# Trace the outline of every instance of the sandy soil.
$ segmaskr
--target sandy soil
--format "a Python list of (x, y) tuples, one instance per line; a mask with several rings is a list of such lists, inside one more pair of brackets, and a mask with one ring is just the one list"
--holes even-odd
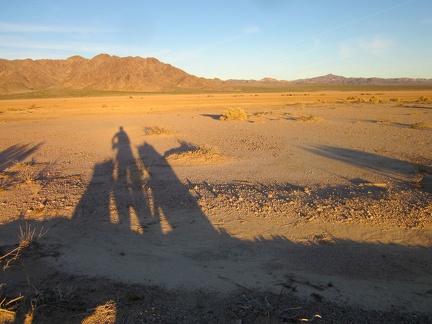
[[(0, 252), (4, 269), (0, 274), (0, 317), (15, 322), (33, 321), (104, 322), (267, 322), (313, 320), (323, 322), (429, 322), (432, 318), (432, 104), (418, 99), (432, 92), (389, 92), (384, 93), (334, 92), (310, 93), (180, 95), (153, 95), (124, 97), (78, 98), (0, 101)], [(24, 230), (27, 223), (32, 230), (47, 232), (19, 251), (19, 257), (4, 256), (19, 245), (20, 228)], [(242, 108), (248, 115), (247, 121), (220, 121), (219, 116), (228, 108)], [(382, 104), (362, 103), (374, 96), (382, 99)]]

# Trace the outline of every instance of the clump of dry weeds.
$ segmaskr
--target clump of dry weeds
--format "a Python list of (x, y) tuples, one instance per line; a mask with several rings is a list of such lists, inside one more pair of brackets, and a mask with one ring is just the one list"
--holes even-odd
[(95, 308), (94, 313), (87, 317), (81, 322), (84, 324), (96, 324), (103, 323), (112, 324), (116, 323), (117, 313), (117, 307), (115, 302), (111, 300), (111, 301), (106, 302), (106, 303)]
[(7, 269), (12, 261), (16, 260), (20, 257), (22, 250), (28, 247), (33, 243), (38, 242), (49, 230), (44, 230), (43, 226), (38, 232), (36, 228), (32, 228), (30, 224), (26, 223), (24, 230), (20, 225), (19, 243), (18, 246), (9, 252), (4, 255), (0, 257), (0, 263), (4, 263), (3, 269)]
[(410, 127), (415, 129), (428, 128), (432, 128), (432, 123), (430, 122), (415, 122), (417, 123), (413, 123)]
[(206, 144), (198, 146), (188, 143), (186, 145), (189, 149), (186, 151), (174, 153), (170, 154), (167, 158), (170, 160), (188, 160), (203, 161), (218, 160), (224, 158), (217, 147), (211, 146)]
[(145, 135), (172, 135), (174, 132), (170, 129), (165, 127), (157, 126), (146, 126), (145, 128), (144, 126), (144, 131)]
[(432, 104), (432, 98), (426, 97), (427, 96), (422, 96), (416, 101), (422, 103)]
[(354, 103), (365, 103), (365, 100), (364, 99), (357, 96), (350, 96), (345, 99), (349, 102)]
[(372, 96), (369, 100), (370, 103), (375, 104), (383, 103), (383, 100), (376, 96)]
[(246, 113), (243, 109), (237, 108), (231, 108), (229, 109), (224, 111), (224, 113), (220, 116), (220, 120), (224, 121), (241, 120), (247, 120), (248, 118), (247, 114)]
[(318, 119), (314, 114), (311, 114), (307, 115), (302, 115), (296, 119), (297, 121), (310, 122), (314, 122), (319, 121), (319, 117)]

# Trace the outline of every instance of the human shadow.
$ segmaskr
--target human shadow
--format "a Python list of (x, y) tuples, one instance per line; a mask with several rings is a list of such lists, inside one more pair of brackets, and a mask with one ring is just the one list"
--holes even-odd
[(218, 237), (219, 233), (215, 229), (202, 211), (195, 196), (191, 194), (188, 185), (181, 182), (167, 161), (165, 155), (160, 154), (150, 144), (146, 143), (138, 147), (139, 158), (136, 160), (133, 154), (130, 140), (122, 126), (112, 139), (112, 147), (116, 151), (114, 159), (95, 164), (93, 175), (88, 186), (76, 207), (72, 218), (96, 227), (102, 224), (114, 226), (120, 225), (123, 229), (131, 230), (144, 235), (151, 233), (154, 239), (156, 235), (178, 237), (186, 233), (191, 234), (195, 228), (197, 235), (206, 239)]
[(30, 144), (16, 144), (0, 152), (0, 173), (12, 165), (16, 162), (19, 162), (25, 159), (29, 156), (37, 151), (43, 144), (43, 142), (34, 145)]
[(112, 190), (114, 183), (113, 173), (114, 169), (114, 161), (109, 160), (95, 165), (93, 175), (85, 191), (75, 209), (72, 218), (77, 219), (84, 224), (88, 224), (95, 221), (100, 222), (104, 222), (109, 221), (110, 209), (110, 199)]
[(214, 237), (219, 235), (205, 215), (198, 204), (196, 197), (192, 195), (187, 184), (183, 184), (172, 169), (165, 157), (167, 154), (161, 155), (149, 143), (145, 143), (138, 148), (140, 159), (149, 175), (145, 182), (147, 187), (151, 189), (151, 195), (149, 198), (154, 219), (164, 223), (165, 228), (162, 228), (165, 234), (179, 234), (190, 229), (184, 228), (185, 224), (199, 229), (196, 234), (209, 238)]
[(111, 142), (113, 150), (116, 150), (116, 155), (114, 159), (114, 164), (112, 190), (118, 215), (118, 222), (126, 226), (131, 227), (132, 223), (131, 221), (132, 213), (137, 217), (139, 222), (142, 223), (145, 216), (149, 215), (148, 204), (143, 194), (142, 187), (142, 173), (133, 155), (129, 137), (121, 125), (118, 132), (113, 137)]
[(429, 192), (432, 192), (432, 166), (424, 164), (411, 162), (388, 157), (377, 154), (346, 148), (322, 145), (311, 147), (304, 147), (303, 149), (314, 154), (328, 158), (341, 161), (363, 169), (371, 170), (378, 174), (380, 174), (402, 184), (403, 182), (398, 176), (413, 177), (417, 187)]

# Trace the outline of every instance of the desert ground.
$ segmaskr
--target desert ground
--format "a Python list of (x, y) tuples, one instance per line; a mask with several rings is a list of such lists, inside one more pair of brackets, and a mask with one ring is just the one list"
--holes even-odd
[[(298, 322), (313, 321), (319, 323), (426, 323), (432, 321), (432, 101), (432, 91), (341, 92), (325, 91), (305, 93), (251, 93), (118, 96), (114, 97), (0, 100), (0, 321), (15, 323), (61, 322), (66, 323), (211, 323)], [(244, 112), (248, 119), (234, 120), (226, 112)]]

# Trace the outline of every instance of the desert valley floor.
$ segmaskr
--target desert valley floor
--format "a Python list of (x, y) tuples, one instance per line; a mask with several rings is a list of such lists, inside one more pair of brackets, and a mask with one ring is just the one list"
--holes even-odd
[[(81, 321), (131, 323), (164, 322), (224, 322), (228, 323), (310, 321), (321, 323), (364, 322), (429, 322), (432, 318), (432, 106), (432, 91), (328, 92), (304, 93), (260, 93), (168, 95), (137, 95), (112, 97), (0, 100), (0, 252), (2, 269), (0, 275), (0, 320), (18, 323), (56, 321), (76, 323)], [(229, 109), (245, 110), (248, 120), (221, 120), (220, 116)], [(34, 230), (34, 235), (22, 249), (17, 245)]]

